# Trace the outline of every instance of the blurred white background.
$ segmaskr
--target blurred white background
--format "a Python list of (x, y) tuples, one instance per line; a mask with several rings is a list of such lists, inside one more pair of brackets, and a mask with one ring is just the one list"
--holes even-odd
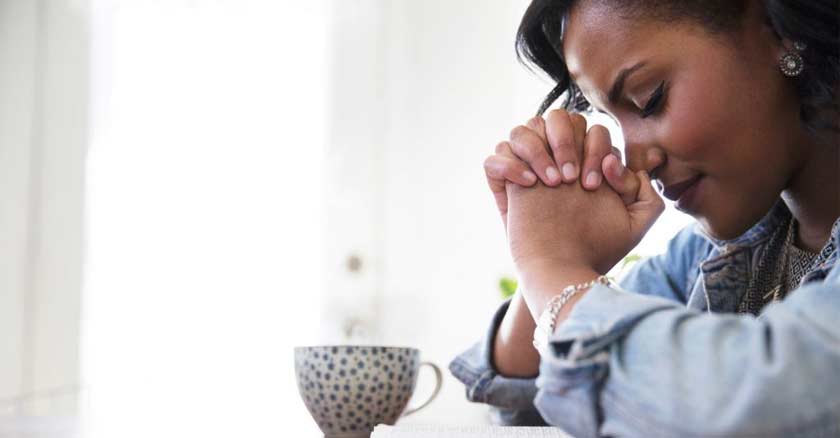
[[(482, 161), (512, 128), (530, 117), (551, 85), (516, 64), (512, 41), (527, 0), (428, 0), (1, 0), (0, 19), (0, 436), (170, 437), (191, 436), (320, 436), (296, 392), (292, 347), (320, 343), (367, 343), (415, 346), (441, 366), (481, 336), (500, 301), (499, 277), (513, 275), (502, 227), (483, 176)], [(486, 423), (484, 406), (467, 404), (463, 387), (447, 373), (439, 399), (405, 422), (461, 425)], [(670, 208), (634, 252), (645, 256), (663, 251), (667, 240), (692, 219)], [(431, 389), (431, 375), (421, 373), (417, 396), (423, 399)], [(612, 126), (614, 140), (620, 147), (620, 133)]]

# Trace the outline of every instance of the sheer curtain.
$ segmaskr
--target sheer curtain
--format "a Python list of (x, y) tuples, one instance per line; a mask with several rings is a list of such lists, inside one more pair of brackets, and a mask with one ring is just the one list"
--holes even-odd
[(79, 313), (83, 248), (84, 160), (87, 147), (88, 49), (88, 8), (85, 0), (48, 1), (0, 0), (0, 173), (0, 437), (39, 436), (43, 430), (67, 437), (75, 433), (79, 382)]
[(87, 396), (83, 409), (83, 431), (86, 437), (277, 436), (307, 436), (317, 431), (300, 401), (294, 382), (292, 346), (315, 339), (322, 286), (322, 202), (326, 45), (323, 2), (216, 0), (101, 0), (94, 4), (92, 87), (92, 141), (88, 163), (88, 260), (85, 285), (83, 373)]

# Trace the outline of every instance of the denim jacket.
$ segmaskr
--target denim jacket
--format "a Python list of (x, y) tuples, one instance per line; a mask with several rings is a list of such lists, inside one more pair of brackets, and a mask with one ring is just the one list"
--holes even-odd
[(766, 216), (741, 237), (726, 241), (711, 238), (695, 223), (680, 231), (669, 243), (666, 253), (640, 261), (621, 281), (619, 289), (596, 285), (579, 300), (566, 320), (551, 337), (549, 351), (542, 354), (538, 378), (513, 378), (500, 375), (492, 364), (493, 339), (510, 302), (506, 302), (497, 312), (484, 339), (451, 361), (450, 370), (465, 386), (468, 400), (490, 404), (498, 422), (510, 425), (554, 425), (578, 437), (601, 436), (729, 436), (760, 437), (783, 436), (840, 436), (840, 270), (836, 248), (840, 248), (840, 217), (833, 225), (830, 238), (835, 248), (824, 262), (812, 269), (801, 281), (799, 288), (782, 301), (767, 305), (758, 317), (735, 312), (772, 232), (792, 218), (789, 210), (780, 199)]

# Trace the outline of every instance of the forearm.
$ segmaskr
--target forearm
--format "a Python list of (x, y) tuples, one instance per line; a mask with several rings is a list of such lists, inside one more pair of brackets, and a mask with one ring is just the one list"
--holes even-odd
[[(536, 320), (542, 312), (549, 300), (560, 292), (564, 286), (590, 281), (598, 276), (595, 271), (583, 269), (554, 270), (547, 270), (522, 278), (524, 287), (519, 289), (513, 299), (496, 335), (493, 353), (493, 360), (500, 374), (512, 377), (535, 377), (539, 371), (540, 357), (532, 343)], [(573, 305), (585, 292), (574, 297), (566, 304), (558, 317), (558, 322), (555, 327), (560, 325), (560, 321), (566, 318)]]
[(538, 373), (540, 360), (539, 355), (532, 343), (535, 323), (520, 289), (514, 296), (495, 337), (493, 352), (493, 360), (498, 372), (503, 375), (511, 377), (535, 377)]

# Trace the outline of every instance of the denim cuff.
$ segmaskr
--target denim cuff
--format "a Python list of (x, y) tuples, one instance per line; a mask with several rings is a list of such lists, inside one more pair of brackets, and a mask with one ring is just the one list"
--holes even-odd
[(548, 351), (541, 356), (540, 376), (535, 383), (539, 389), (535, 404), (542, 417), (548, 419), (551, 424), (560, 426), (575, 437), (598, 436), (601, 422), (601, 391), (608, 375), (610, 355), (610, 346), (630, 331), (635, 323), (651, 313), (663, 308), (682, 307), (678, 302), (658, 297), (645, 296), (602, 285), (595, 285), (576, 304), (567, 318), (550, 338)]
[[(493, 349), (497, 332), (510, 304), (510, 299), (502, 304), (496, 312), (483, 339), (453, 359), (449, 365), (449, 369), (455, 378), (465, 384), (467, 397), (469, 401), (484, 403), (500, 409), (496, 414), (500, 418), (529, 418), (528, 423), (533, 425), (535, 418), (541, 420), (535, 410), (533, 403), (536, 392), (535, 378), (521, 378), (507, 377), (500, 374), (493, 363)], [(530, 413), (535, 415), (525, 415)]]
[(542, 357), (542, 361), (563, 368), (586, 365), (594, 361), (606, 361), (605, 353), (611, 345), (631, 330), (635, 324), (649, 314), (668, 308), (685, 308), (679, 302), (655, 296), (642, 295), (603, 285), (595, 285), (577, 302), (567, 318), (557, 329), (549, 340), (551, 357)]

